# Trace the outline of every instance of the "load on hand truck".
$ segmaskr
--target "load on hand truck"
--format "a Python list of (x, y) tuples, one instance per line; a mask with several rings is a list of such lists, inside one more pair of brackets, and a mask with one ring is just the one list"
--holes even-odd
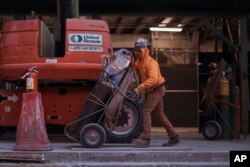
[[(90, 94), (88, 99), (80, 115), (76, 120), (69, 124), (65, 128), (65, 135), (79, 143), (85, 147), (100, 147), (106, 140), (106, 133), (113, 131), (115, 127), (120, 126), (126, 126), (127, 124), (131, 124), (131, 122), (128, 122), (128, 117), (131, 117), (131, 114), (134, 114), (133, 118), (138, 118), (136, 119), (140, 121), (134, 126), (139, 126), (134, 130), (140, 132), (142, 120), (141, 116), (140, 107), (140, 99), (132, 93), (128, 93), (134, 85), (136, 80), (136, 74), (135, 70), (131, 65), (133, 61), (133, 55), (128, 50), (124, 49), (120, 49), (114, 53), (114, 55), (108, 65), (103, 71), (102, 75), (100, 79), (96, 84), (93, 90)], [(126, 107), (126, 103), (130, 103), (137, 107), (139, 112), (130, 113)]]
[(211, 76), (208, 78), (207, 85), (204, 96), (203, 95), (202, 101), (205, 101), (205, 106), (204, 110), (206, 122), (203, 124), (202, 129), (203, 136), (208, 140), (226, 139), (230, 139), (239, 138), (238, 134), (240, 121), (238, 119), (240, 112), (239, 113), (240, 106), (236, 104), (236, 101), (239, 97), (236, 96), (236, 85), (232, 78), (228, 80), (229, 72), (232, 73), (232, 69), (228, 70), (230, 66), (222, 59), (218, 65), (214, 62), (210, 63), (209, 66)]

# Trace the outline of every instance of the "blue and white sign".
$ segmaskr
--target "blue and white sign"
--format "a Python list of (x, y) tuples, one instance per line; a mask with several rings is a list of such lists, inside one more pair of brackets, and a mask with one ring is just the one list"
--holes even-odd
[(94, 34), (88, 34), (76, 33), (78, 34), (74, 33), (70, 33), (68, 37), (68, 40), (69, 44), (76, 44), (93, 45), (102, 45), (103, 43), (102, 35)]

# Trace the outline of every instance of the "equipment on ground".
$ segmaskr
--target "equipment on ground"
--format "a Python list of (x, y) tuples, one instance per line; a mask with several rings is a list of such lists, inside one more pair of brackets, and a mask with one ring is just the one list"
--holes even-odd
[[(131, 141), (133, 137), (137, 137), (140, 135), (142, 128), (142, 121), (141, 104), (139, 98), (132, 98), (128, 93), (135, 84), (136, 78), (136, 73), (134, 68), (130, 65), (133, 60), (133, 56), (127, 49), (122, 49), (115, 52), (113, 57), (108, 65), (103, 71), (103, 73), (100, 79), (95, 86), (88, 99), (79, 117), (74, 121), (65, 127), (65, 134), (70, 138), (80, 143), (85, 147), (100, 147), (106, 140), (106, 131), (109, 139), (122, 138)], [(119, 128), (126, 128), (130, 125), (135, 126), (126, 133), (127, 134), (119, 134)], [(131, 106), (135, 107), (131, 111)]]
[(38, 71), (37, 71), (35, 66), (29, 69), (22, 75), (21, 79), (26, 79), (26, 92), (23, 93), (22, 100), (22, 109), (19, 118), (16, 135), (16, 144), (13, 148), (13, 150), (18, 151), (48, 151), (52, 150), (52, 146), (49, 140), (46, 130), (44, 118), (44, 111), (42, 103), (41, 96), (40, 92), (38, 92)]
[[(104, 65), (105, 60), (112, 57), (111, 39), (108, 26), (106, 22), (102, 20), (71, 18), (67, 15), (70, 13), (64, 5), (67, 3), (62, 3), (57, 6), (62, 6), (60, 10), (61, 14), (55, 22), (56, 27), (53, 34), (46, 24), (41, 19), (31, 19), (10, 21), (4, 24), (1, 30), (0, 47), (0, 132), (3, 133), (11, 127), (17, 126), (22, 104), (22, 95), (26, 90), (26, 82), (19, 77), (28, 69), (35, 66), (39, 73), (38, 85), (41, 95), (44, 112), (45, 123), (47, 127), (63, 127), (78, 118), (89, 97), (90, 92), (96, 91), (96, 84), (100, 78)], [(128, 142), (132, 140), (133, 136), (132, 132), (137, 130), (136, 122), (140, 122), (138, 114), (138, 107), (133, 102), (125, 100), (120, 107), (120, 109), (128, 110), (127, 112), (132, 114), (125, 114), (119, 115), (124, 122), (121, 126), (114, 123), (112, 130), (105, 129), (107, 134), (107, 141), (124, 142)], [(106, 91), (104, 88), (100, 90)]]
[[(210, 140), (227, 139), (233, 138), (237, 135), (236, 134), (234, 130), (235, 128), (235, 124), (230, 123), (236, 121), (234, 120), (229, 121), (231, 120), (229, 119), (237, 119), (234, 117), (229, 118), (232, 113), (231, 114), (229, 110), (231, 106), (232, 107), (238, 108), (235, 104), (231, 104), (229, 100), (230, 96), (229, 92), (229, 82), (224, 75), (226, 75), (224, 71), (226, 66), (226, 62), (222, 59), (218, 65), (214, 63), (211, 63), (210, 67), (217, 70), (213, 73), (213, 76), (210, 83), (207, 86), (205, 108), (204, 112), (206, 121), (202, 127), (202, 132), (205, 139)], [(235, 96), (235, 94), (231, 95), (231, 96)], [(233, 112), (235, 111), (230, 111)]]

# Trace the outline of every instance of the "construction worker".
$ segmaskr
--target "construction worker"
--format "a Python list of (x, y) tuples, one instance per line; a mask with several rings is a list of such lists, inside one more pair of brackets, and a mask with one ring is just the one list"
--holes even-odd
[(213, 81), (217, 71), (217, 63), (215, 62), (211, 62), (208, 66), (208, 71), (209, 69), (210, 76), (207, 80), (205, 91), (201, 100), (201, 103), (204, 103), (208, 94), (209, 86), (211, 86), (212, 82)]
[(228, 80), (231, 81), (229, 80), (234, 80), (235, 78), (233, 70), (231, 65), (228, 65), (226, 66), (224, 72), (225, 70), (225, 75)]
[(168, 134), (169, 138), (168, 142), (164, 143), (163, 146), (171, 146), (180, 142), (179, 138), (173, 126), (164, 113), (163, 106), (163, 97), (166, 91), (165, 86), (165, 78), (161, 74), (160, 70), (159, 65), (149, 54), (149, 48), (148, 50), (149, 43), (146, 39), (142, 38), (138, 38), (135, 42), (135, 58), (137, 59), (135, 63), (135, 68), (138, 72), (140, 76), (141, 83), (136, 87), (135, 91), (138, 95), (143, 92), (147, 92), (147, 98), (144, 103), (142, 111), (143, 113), (143, 125), (144, 129), (142, 133), (139, 138), (132, 140), (138, 146), (144, 147), (148, 147), (150, 143), (151, 135), (151, 115), (152, 113), (156, 114), (160, 122), (163, 126)]

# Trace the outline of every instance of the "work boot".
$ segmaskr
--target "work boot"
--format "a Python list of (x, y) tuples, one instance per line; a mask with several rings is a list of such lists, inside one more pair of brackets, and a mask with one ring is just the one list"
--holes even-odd
[(175, 136), (170, 138), (168, 142), (167, 143), (163, 143), (163, 146), (167, 147), (172, 146), (180, 142), (179, 136), (177, 135)]
[(145, 137), (140, 137), (136, 139), (133, 139), (132, 143), (133, 143), (140, 147), (148, 147), (150, 143), (150, 139), (144, 138)]

